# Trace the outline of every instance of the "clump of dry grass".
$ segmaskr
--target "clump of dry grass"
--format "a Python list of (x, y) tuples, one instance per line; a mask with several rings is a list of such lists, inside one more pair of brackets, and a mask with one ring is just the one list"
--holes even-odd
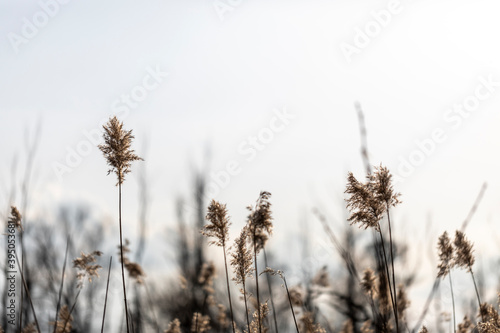
[[(117, 185), (119, 188), (119, 220), (120, 242), (120, 249), (122, 252), (123, 246), (122, 228), (121, 217), (121, 188), (125, 179), (125, 175), (130, 172), (131, 162), (143, 159), (137, 156), (131, 148), (132, 141), (134, 137), (131, 130), (123, 130), (123, 123), (118, 120), (116, 116), (109, 119), (108, 123), (103, 126), (104, 132), (103, 137), (105, 143), (98, 146), (104, 155), (109, 166), (108, 175), (113, 172), (117, 175)], [(122, 260), (121, 265), (125, 313), (127, 328), (127, 332), (130, 332), (128, 307), (127, 302), (124, 267), (124, 263)], [(123, 258), (123, 253), (121, 252), (120, 257)]]

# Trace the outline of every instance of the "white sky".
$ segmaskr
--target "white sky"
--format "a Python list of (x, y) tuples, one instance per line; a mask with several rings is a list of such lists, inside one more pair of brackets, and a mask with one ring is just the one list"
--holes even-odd
[[(371, 163), (383, 163), (396, 173), (401, 166), (401, 157), (406, 159), (418, 149), (416, 141), (428, 140), (439, 127), (446, 137), (396, 189), (403, 193), (403, 204), (395, 210), (395, 235), (426, 249), (435, 244), (439, 233), (457, 229), (467, 214), (483, 182), (488, 182), (488, 191), (468, 232), (479, 256), (498, 251), (500, 139), (499, 130), (500, 85), (478, 88), (483, 99), (466, 118), (444, 118), (453, 105), (477, 101), (477, 88), (485, 78), (500, 83), (499, 8), (498, 1), (408, 1), (346, 1), (233, 1), (232, 9), (221, 14), (214, 8), (215, 1), (72, 1), (62, 4), (34, 36), (23, 35), (23, 27), (43, 18), (39, 2), (0, 0), (0, 139), (2, 196), (5, 206), (11, 161), (17, 153), (23, 166), (24, 133), (42, 123), (36, 163), (32, 215), (60, 202), (84, 199), (104, 214), (115, 216), (116, 191), (114, 178), (106, 175), (107, 167), (96, 147), (58, 181), (53, 163), (65, 163), (68, 152), (87, 140), (82, 132), (100, 129), (99, 123), (114, 113), (113, 103), (141, 86), (149, 71), (157, 69), (169, 75), (121, 119), (136, 134), (135, 149), (141, 155), (149, 144), (146, 162), (152, 194), (150, 237), (161, 242), (168, 226), (173, 226), (175, 196), (190, 193), (190, 169), (194, 165), (220, 172), (230, 160), (236, 160), (241, 170), (215, 198), (227, 203), (236, 229), (243, 226), (247, 205), (253, 203), (261, 189), (271, 191), (275, 215), (275, 243), (290, 246), (289, 237), (299, 237), (299, 220), (316, 205), (340, 225), (346, 172), (352, 170), (361, 178), (363, 170), (359, 152), (360, 142), (354, 102), (360, 101), (365, 112)], [(295, 117), (250, 161), (237, 148), (270, 124), (276, 110), (286, 110)], [(357, 32), (373, 26), (375, 13), (393, 6), (398, 7), (388, 23), (348, 62), (341, 50), (342, 43), (354, 44)], [(137, 211), (137, 181), (132, 172), (124, 188), (128, 231), (133, 236)], [(307, 219), (319, 237), (324, 237), (315, 218)], [(433, 238), (429, 239), (424, 228), (431, 215)], [(207, 147), (212, 151), (208, 165), (203, 157)], [(13, 48), (15, 38), (26, 38)]]

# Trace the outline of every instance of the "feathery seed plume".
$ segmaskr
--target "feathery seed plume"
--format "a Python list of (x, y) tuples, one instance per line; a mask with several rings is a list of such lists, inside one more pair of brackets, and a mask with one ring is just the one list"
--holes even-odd
[(472, 272), (472, 267), (475, 261), (473, 254), (472, 243), (466, 239), (465, 234), (457, 229), (454, 242), (455, 250), (455, 263), (458, 267), (462, 268), (466, 268), (468, 272)]
[(229, 236), (229, 227), (231, 224), (227, 215), (227, 209), (225, 204), (222, 204), (214, 200), (212, 200), (208, 208), (208, 212), (206, 218), (210, 223), (204, 226), (202, 230), (202, 234), (206, 236), (215, 238), (215, 240), (209, 242), (209, 244), (213, 244), (221, 247), (225, 246), (228, 240)]
[(125, 179), (125, 175), (130, 172), (131, 162), (138, 160), (144, 160), (133, 153), (135, 152), (131, 148), (131, 144), (134, 137), (132, 134), (132, 130), (123, 130), (123, 123), (118, 120), (116, 116), (109, 119), (108, 123), (103, 126), (105, 132), (103, 136), (105, 143), (98, 146), (104, 155), (110, 168), (108, 171), (108, 175), (113, 171), (117, 176), (118, 181), (117, 185), (122, 184)]
[(238, 284), (243, 284), (246, 280), (253, 272), (252, 253), (248, 250), (246, 242), (248, 231), (245, 226), (240, 233), (239, 237), (235, 239), (234, 243), (234, 252), (231, 253), (232, 258), (230, 263), (234, 270), (235, 276), (231, 279)]
[(439, 271), (437, 277), (441, 277), (444, 278), (449, 272), (452, 267), (453, 259), (453, 247), (446, 231), (439, 237), (438, 244), (439, 256), (440, 262), (438, 266)]
[(82, 288), (85, 277), (87, 277), (89, 282), (92, 282), (92, 276), (99, 277), (98, 270), (103, 267), (99, 265), (93, 264), (92, 263), (96, 262), (96, 256), (101, 256), (103, 252), (99, 251), (93, 251), (92, 253), (88, 254), (81, 252), (81, 256), (73, 260), (73, 267), (78, 269), (79, 271), (77, 275), (78, 283), (77, 287)]

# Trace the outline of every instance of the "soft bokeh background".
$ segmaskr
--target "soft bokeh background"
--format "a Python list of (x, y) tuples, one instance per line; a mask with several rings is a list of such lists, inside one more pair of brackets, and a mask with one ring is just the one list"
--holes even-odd
[[(354, 102), (359, 101), (365, 113), (370, 158), (373, 164), (383, 163), (397, 174), (421, 141), (429, 139), (436, 128), (441, 128), (446, 136), (412, 173), (395, 184), (405, 202), (395, 210), (394, 229), (397, 238), (411, 244), (412, 266), (422, 265), (416, 290), (428, 290), (434, 263), (421, 251), (430, 251), (442, 230), (452, 232), (462, 224), (484, 181), (489, 186), (467, 233), (475, 245), (479, 265), (499, 249), (500, 189), (499, 127), (500, 85), (455, 128), (445, 118), (447, 111), (474, 94), (482, 76), (500, 83), (499, 6), (495, 1), (399, 1), (399, 13), (392, 15), (389, 23), (348, 61), (342, 52), (341, 43), (353, 44), (358, 31), (374, 20), (372, 12), (388, 9), (388, 1), (231, 1), (146, 1), (72, 1), (60, 5), (53, 17), (33, 37), (14, 47), (13, 34), (22, 37), (23, 25), (42, 9), (39, 2), (0, 0), (0, 165), (2, 205), (8, 207), (8, 188), (22, 179), (26, 157), (26, 141), (36, 136), (38, 144), (33, 168), (29, 217), (53, 213), (56, 205), (86, 202), (97, 216), (106, 216), (113, 225), (117, 214), (115, 178), (107, 175), (105, 160), (94, 145), (75, 167), (59, 176), (55, 166), (67, 163), (68, 152), (89, 141), (83, 133), (100, 131), (100, 123), (115, 113), (121, 95), (131, 93), (153, 69), (169, 74), (136, 106), (119, 115), (126, 128), (135, 130), (134, 148), (146, 161), (134, 164), (124, 188), (126, 236), (133, 238), (137, 231), (138, 198), (137, 169), (146, 169), (150, 197), (146, 270), (168, 272), (166, 237), (175, 217), (175, 198), (191, 195), (193, 170), (218, 173), (235, 159), (242, 171), (214, 195), (216, 199), (227, 203), (236, 231), (245, 223), (246, 206), (253, 203), (262, 189), (272, 192), (276, 230), (270, 245), (278, 258), (286, 259), (299, 250), (292, 245), (302, 237), (301, 223), (306, 223), (312, 238), (325, 237), (311, 209), (318, 206), (334, 225), (344, 224), (343, 195), (347, 170), (363, 178), (358, 122)], [(277, 109), (294, 115), (287, 126), (248, 161), (238, 148), (269, 125)], [(16, 159), (17, 176), (12, 178), (11, 165)]]

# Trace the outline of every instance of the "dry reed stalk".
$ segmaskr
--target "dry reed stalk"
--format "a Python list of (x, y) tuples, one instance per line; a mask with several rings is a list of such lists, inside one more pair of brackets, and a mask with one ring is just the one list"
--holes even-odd
[[(104, 144), (98, 146), (104, 155), (110, 168), (108, 171), (108, 175), (113, 172), (116, 174), (118, 180), (117, 184), (119, 188), (119, 220), (120, 242), (120, 250), (123, 246), (122, 227), (122, 185), (125, 179), (125, 175), (130, 172), (131, 162), (143, 159), (134, 154), (134, 150), (131, 149), (131, 144), (134, 137), (132, 134), (132, 130), (123, 130), (123, 122), (119, 122), (116, 116), (109, 119), (108, 123), (103, 126), (104, 130), (103, 139), (104, 137)], [(123, 260), (121, 264), (123, 290), (124, 296), (124, 303), (126, 316), (127, 332), (130, 333), (125, 280), (124, 265)], [(123, 253), (121, 253), (121, 258), (123, 258)]]
[[(270, 296), (271, 303), (271, 307), (273, 314), (273, 319), (275, 327), (275, 332), (278, 333), (278, 327), (276, 313), (274, 302), (274, 299), (272, 289), (269, 275), (266, 275), (266, 279)], [(265, 248), (263, 248), (264, 260), (265, 266), (268, 267), (269, 267), (268, 263), (267, 256)]]
[[(70, 237), (69, 233), (67, 236), (67, 242), (66, 246), (65, 255), (62, 272), (61, 282), (58, 295), (58, 302), (56, 307), (56, 311), (54, 323), (58, 321), (58, 316), (60, 308), (62, 293), (64, 283), (66, 266), (69, 247)], [(54, 326), (54, 331), (52, 332), (56, 333), (56, 326)]]
[(16, 256), (16, 261), (19, 268), (23, 284), (25, 292), (28, 297), (33, 314), (35, 321), (36, 326), (38, 330), (38, 332), (41, 332), (38, 322), (36, 314), (31, 296), (27, 285), (25, 280), (24, 273), (20, 265), (18, 257), (17, 252), (14, 252), (15, 258)]
[[(297, 333), (299, 333), (299, 329), (296, 318), (295, 313), (293, 309), (293, 305), (292, 296), (288, 287), (286, 280), (286, 278), (283, 271), (279, 270), (274, 270), (268, 267), (260, 274), (268, 273), (272, 275), (278, 275), (283, 280), (285, 289), (286, 289), (288, 299), (290, 308), (291, 310), (294, 321), (295, 326)], [(295, 303), (302, 303), (300, 297), (294, 297), (294, 299), (296, 299)], [(299, 301), (296, 300), (299, 299)]]
[[(353, 224), (360, 223), (365, 229), (372, 228), (379, 232), (387, 277), (396, 326), (396, 331), (399, 332), (399, 326), (395, 280), (395, 273), (392, 234), (389, 209), (400, 203), (398, 198), (401, 194), (394, 192), (392, 184), (392, 176), (387, 168), (380, 165), (379, 167), (375, 167), (375, 171), (367, 176), (367, 183), (362, 183), (357, 180), (352, 173), (348, 173), (348, 181), (345, 193), (351, 195), (347, 200), (347, 207), (350, 212), (349, 221)], [(385, 244), (380, 224), (384, 214), (387, 215), (389, 234), (390, 255), (392, 272), (392, 282), (389, 270), (388, 257), (385, 250)]]
[(234, 244), (234, 251), (235, 252), (231, 253), (232, 259), (230, 263), (234, 270), (235, 275), (232, 280), (237, 284), (241, 284), (245, 307), (245, 311), (247, 324), (247, 329), (250, 330), (250, 323), (248, 313), (249, 313), (248, 309), (247, 300), (248, 299), (246, 289), (246, 279), (251, 276), (253, 271), (252, 264), (252, 253), (248, 249), (246, 245), (247, 235), (248, 232), (247, 227), (244, 227), (240, 233), (239, 237), (235, 239)]
[(450, 289), (452, 298), (453, 314), (453, 322), (454, 332), (456, 333), (456, 312), (455, 307), (453, 287), (451, 275), (451, 269), (454, 265), (453, 258), (453, 247), (446, 231), (439, 237), (438, 243), (439, 257), (440, 261), (438, 267), (439, 270), (437, 276), (439, 278), (444, 278), (447, 274), (449, 278)]
[(258, 275), (257, 255), (260, 250), (263, 249), (272, 231), (272, 221), (271, 204), (269, 200), (271, 193), (262, 190), (258, 198), (254, 208), (252, 206), (246, 207), (250, 212), (247, 223), (248, 231), (248, 238), (251, 245), (252, 243), (254, 254), (254, 260), (256, 284), (257, 310), (258, 314), (257, 319), (258, 319), (259, 333), (262, 333), (262, 324), (260, 321), (261, 316), (259, 288), (258, 278), (259, 274)]
[(104, 305), (102, 322), (101, 329), (101, 333), (105, 332), (104, 331), (105, 321), (106, 310), (108, 294), (109, 288), (110, 274), (112, 263), (112, 257), (111, 255), (108, 269), (108, 273), (106, 286), (105, 299)]
[[(461, 268), (465, 268), (471, 275), (474, 285), (479, 308), (481, 308), (481, 302), (479, 293), (473, 272), (472, 267), (475, 261), (473, 253), (472, 243), (467, 239), (462, 231), (457, 230), (455, 235), (454, 244), (455, 250), (454, 265)], [(483, 323), (484, 321), (484, 316), (481, 315)]]
[(229, 238), (229, 228), (231, 224), (230, 220), (227, 214), (227, 206), (214, 200), (213, 199), (208, 208), (208, 212), (206, 218), (210, 223), (204, 226), (204, 227), (201, 231), (204, 236), (214, 238), (215, 240), (209, 242), (209, 245), (215, 245), (223, 248), (224, 260), (226, 280), (229, 303), (230, 307), (231, 325), (233, 333), (235, 333), (233, 310), (230, 289), (227, 261), (226, 255), (227, 257), (226, 245)]

